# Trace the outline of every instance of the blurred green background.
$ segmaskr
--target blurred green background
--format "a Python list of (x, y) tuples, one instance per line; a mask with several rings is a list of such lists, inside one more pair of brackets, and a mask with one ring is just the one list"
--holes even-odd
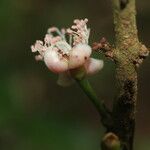
[[(105, 36), (110, 42), (114, 42), (113, 21), (110, 0), (51, 0), (0, 0), (0, 45), (1, 49), (0, 62), (0, 145), (0, 150), (85, 150), (99, 150), (99, 143), (104, 131), (103, 127), (100, 123), (98, 114), (86, 97), (76, 84), (68, 88), (61, 88), (56, 84), (57, 76), (51, 73), (42, 62), (36, 62), (29, 46), (34, 43), (36, 39), (43, 39), (45, 33), (50, 26), (69, 27), (72, 23), (73, 19), (78, 18), (83, 18), (87, 17), (89, 20), (89, 25), (91, 29), (91, 33), (90, 44), (94, 41), (98, 41), (101, 37)], [(137, 116), (136, 137), (135, 142), (136, 150), (150, 150), (150, 103), (149, 99), (150, 95), (149, 88), (150, 90), (150, 68), (150, 61), (149, 57), (142, 65), (139, 71), (139, 91)], [(116, 95), (115, 72), (115, 67), (113, 63), (102, 56), (97, 56), (101, 59), (102, 57), (105, 61), (105, 68), (98, 74), (89, 79), (101, 99), (105, 99), (107, 104), (111, 107), (111, 99)], [(137, 7), (138, 11), (137, 20), (140, 38), (145, 44), (150, 46), (150, 28), (150, 1), (146, 0), (137, 0)]]

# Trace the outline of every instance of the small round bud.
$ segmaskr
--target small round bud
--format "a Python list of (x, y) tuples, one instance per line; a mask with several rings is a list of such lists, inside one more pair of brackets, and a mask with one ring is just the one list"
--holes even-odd
[(113, 133), (109, 132), (111, 133), (107, 133), (102, 140), (101, 146), (102, 148), (102, 150), (121, 150), (121, 146), (120, 141), (118, 137), (119, 136), (117, 136)]

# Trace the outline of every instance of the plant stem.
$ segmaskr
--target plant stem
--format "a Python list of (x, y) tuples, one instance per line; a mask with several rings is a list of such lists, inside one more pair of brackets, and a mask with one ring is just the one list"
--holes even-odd
[(83, 79), (76, 79), (77, 82), (81, 88), (91, 101), (98, 111), (101, 117), (102, 122), (104, 126), (108, 128), (110, 125), (112, 121), (111, 122), (111, 118), (110, 114), (104, 105), (104, 103), (98, 99), (98, 98), (95, 92), (91, 86), (89, 82), (86, 78), (81, 78)]
[(116, 76), (118, 84), (119, 90), (118, 98), (114, 102), (113, 112), (114, 124), (113, 131), (120, 139), (122, 143), (123, 150), (133, 150), (134, 129), (135, 127), (135, 114), (136, 110), (137, 94), (137, 74), (136, 67), (134, 63), (139, 54), (140, 46), (137, 33), (136, 20), (135, 0), (128, 0), (123, 6), (122, 4), (122, 0), (112, 0), (113, 6), (114, 17), (114, 21), (116, 37), (116, 42), (115, 44), (116, 48), (114, 51), (114, 55), (116, 62)]

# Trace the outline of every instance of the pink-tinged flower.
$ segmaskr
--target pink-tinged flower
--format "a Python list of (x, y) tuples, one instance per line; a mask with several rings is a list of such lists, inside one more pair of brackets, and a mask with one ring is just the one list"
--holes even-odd
[(70, 71), (82, 67), (84, 68), (86, 74), (88, 75), (96, 73), (103, 68), (103, 61), (98, 59), (90, 58), (92, 51), (92, 50), (88, 43), (90, 33), (90, 29), (87, 28), (87, 25), (88, 19), (81, 20), (77, 19), (75, 21), (74, 19), (74, 24), (71, 28), (59, 30), (59, 29), (55, 27), (49, 28), (47, 34), (45, 35), (44, 42), (43, 42), (39, 40), (36, 41), (35, 45), (32, 45), (31, 48), (32, 52), (36, 52), (40, 53), (34, 57), (37, 61), (41, 60), (45, 62), (46, 66), (53, 72), (59, 74), (58, 84), (64, 86), (68, 86), (74, 80), (71, 76)]

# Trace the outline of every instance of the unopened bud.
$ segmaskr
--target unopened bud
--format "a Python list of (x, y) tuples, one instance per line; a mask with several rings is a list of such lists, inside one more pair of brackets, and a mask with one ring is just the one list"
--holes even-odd
[(101, 146), (102, 148), (102, 150), (121, 150), (121, 146), (120, 141), (118, 137), (119, 136), (117, 136), (113, 133), (109, 132), (111, 133), (107, 133), (102, 140)]

